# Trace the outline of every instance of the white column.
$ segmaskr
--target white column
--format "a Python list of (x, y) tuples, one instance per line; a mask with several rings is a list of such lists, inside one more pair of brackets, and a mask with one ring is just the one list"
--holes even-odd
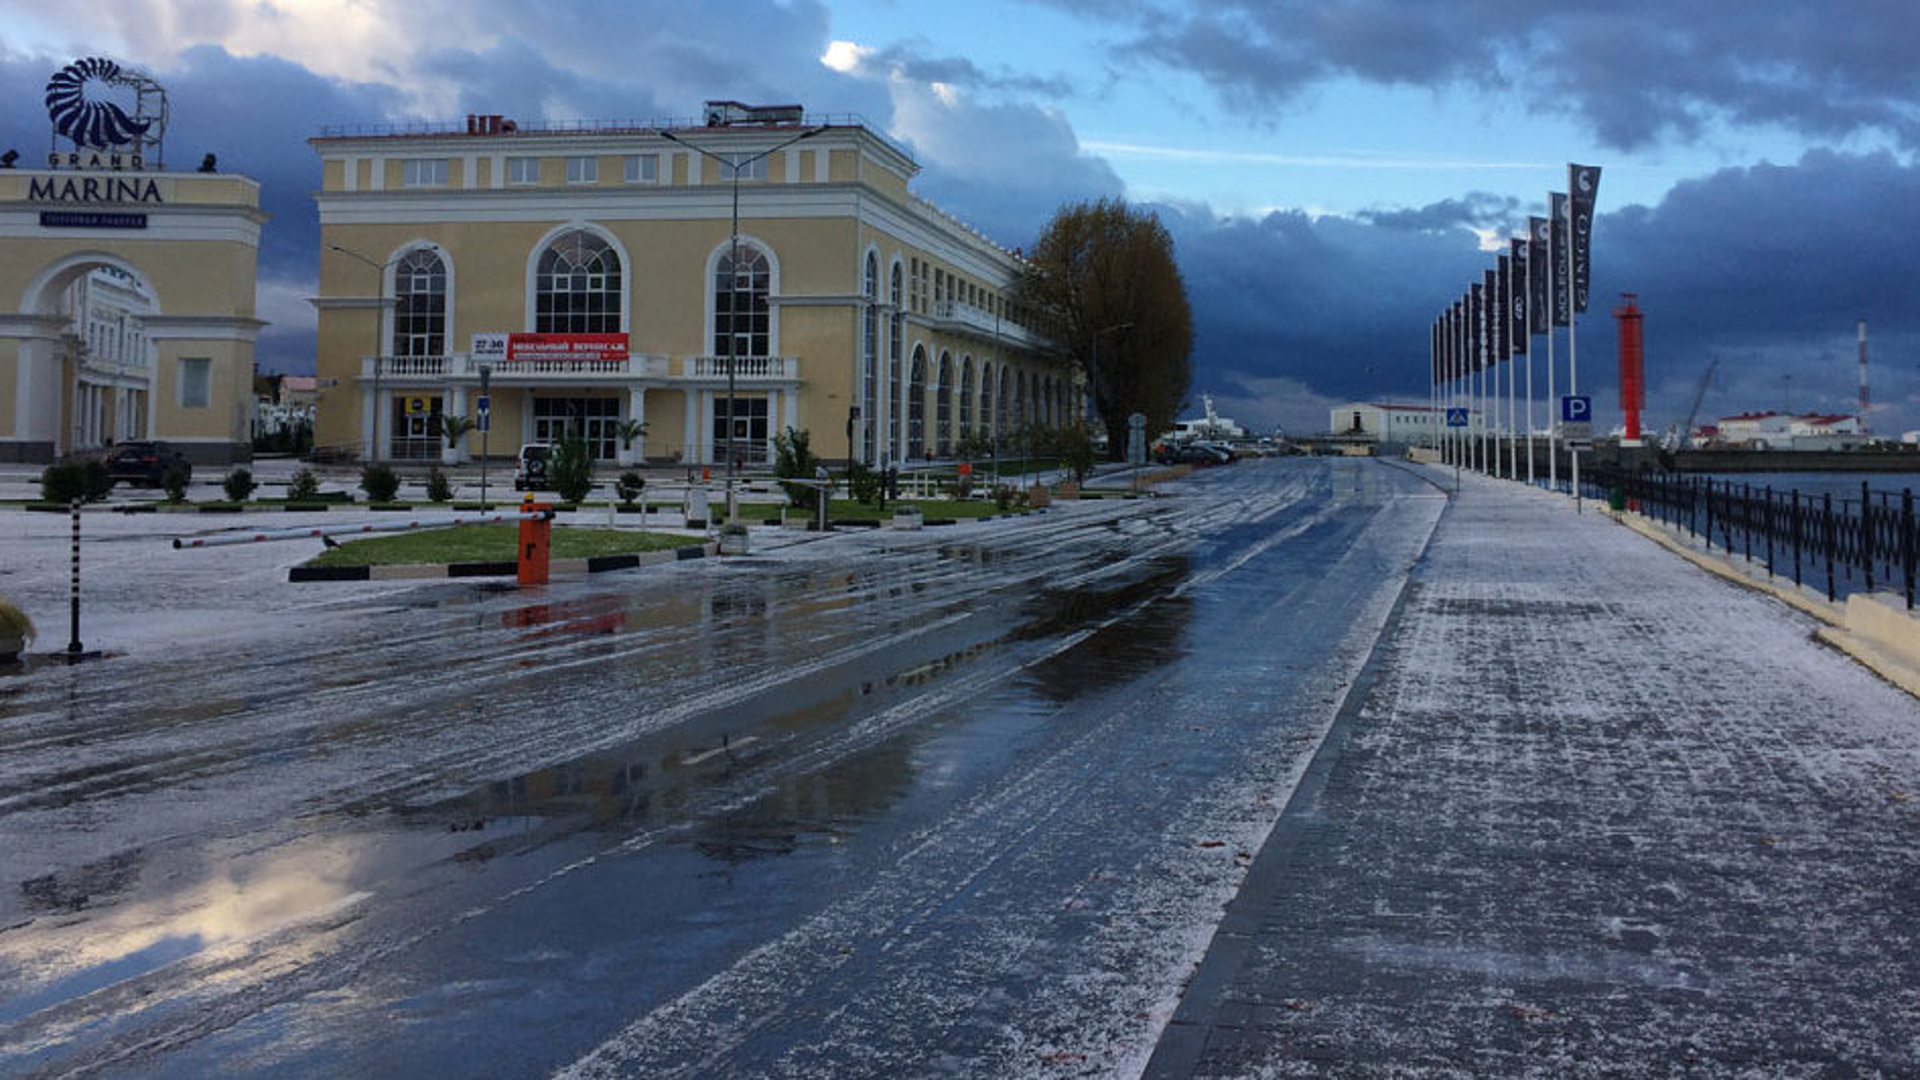
[(369, 462), (374, 460), (375, 419), (378, 415), (378, 405), (374, 397), (373, 389), (370, 383), (363, 383), (360, 388), (361, 392), (362, 418), (361, 426), (362, 460)]
[[(455, 385), (450, 388), (450, 401), (448, 409), (450, 414), (468, 417), (468, 393), (465, 385)], [(463, 435), (459, 444), (453, 447), (448, 463), (457, 464), (467, 458), (467, 444), (471, 435)]]
[[(645, 387), (631, 387), (628, 392), (628, 417), (633, 420), (644, 423), (646, 419), (645, 412)], [(643, 433), (635, 442), (635, 460), (644, 462), (646, 455), (646, 437)]]
[(682, 441), (682, 461), (688, 464), (705, 464), (704, 443), (701, 436), (702, 430), (701, 415), (708, 396), (706, 391), (689, 390), (685, 395), (685, 411)]

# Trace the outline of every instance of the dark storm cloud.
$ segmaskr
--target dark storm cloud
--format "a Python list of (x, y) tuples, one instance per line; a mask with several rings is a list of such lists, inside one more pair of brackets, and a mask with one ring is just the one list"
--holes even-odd
[(926, 83), (936, 82), (975, 91), (1029, 94), (1052, 98), (1064, 97), (1074, 88), (1066, 78), (1028, 75), (1001, 68), (986, 71), (965, 57), (930, 55), (926, 42), (895, 43), (862, 56), (862, 68), (890, 71), (915, 82)]
[(1671, 3), (1632, 0), (1600, 6), (1561, 0), (1543, 5), (1505, 0), (1466, 0), (1451, 4), (1409, 4), (1391, 0), (1226, 0), (1196, 6), (1135, 5), (1114, 9), (1070, 2), (1060, 5), (1085, 15), (1130, 23), (1138, 32), (1120, 51), (1195, 72), (1235, 103), (1286, 104), (1317, 83), (1339, 78), (1435, 88), (1462, 85), (1520, 94), (1536, 109), (1577, 114), (1609, 145), (1631, 149), (1670, 136), (1686, 137), (1715, 117), (1739, 124), (1774, 124), (1822, 138), (1876, 130), (1890, 132), (1909, 146), (1920, 146), (1920, 25), (1910, 0), (1851, 0), (1836, 4)]
[[(1702, 415), (1783, 406), (1789, 375), (1795, 408), (1853, 412), (1855, 321), (1868, 321), (1876, 399), (1890, 405), (1873, 423), (1884, 431), (1920, 426), (1920, 306), (1911, 302), (1920, 271), (1920, 169), (1887, 156), (1814, 152), (1794, 164), (1732, 168), (1678, 186), (1657, 206), (1603, 211), (1595, 224), (1593, 303), (1578, 327), (1583, 389), (1594, 391), (1603, 421), (1617, 412), (1616, 334), (1611, 313), (1621, 292), (1635, 292), (1646, 317), (1650, 425), (1682, 419), (1711, 357), (1722, 361)], [(1434, 317), (1494, 263), (1464, 219), (1442, 205), (1412, 214), (1421, 227), (1411, 230), (1389, 215), (1377, 223), (1279, 212), (1256, 221), (1217, 218), (1203, 207), (1158, 207), (1174, 237), (1197, 319), (1195, 391), (1237, 386), (1289, 385), (1319, 401), (1392, 394), (1424, 397), (1429, 327)], [(1235, 407), (1257, 421), (1286, 403), (1251, 399)]]
[(1383, 229), (1406, 231), (1431, 231), (1463, 228), (1524, 229), (1524, 214), (1516, 197), (1483, 192), (1472, 192), (1462, 197), (1447, 199), (1414, 209), (1361, 211), (1356, 217)]

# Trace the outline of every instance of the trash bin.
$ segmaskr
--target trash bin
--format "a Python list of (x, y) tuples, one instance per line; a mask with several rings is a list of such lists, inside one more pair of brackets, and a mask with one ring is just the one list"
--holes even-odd
[(1610, 489), (1608, 502), (1610, 510), (1617, 513), (1626, 510), (1626, 498), (1623, 488), (1616, 485)]

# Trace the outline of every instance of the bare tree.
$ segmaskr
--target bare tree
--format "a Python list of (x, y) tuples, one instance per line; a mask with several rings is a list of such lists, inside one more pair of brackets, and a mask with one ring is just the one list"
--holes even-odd
[(1104, 199), (1062, 207), (1041, 235), (1020, 283), (1020, 301), (1037, 316), (1055, 351), (1081, 368), (1108, 438), (1109, 457), (1124, 456), (1129, 413), (1145, 414), (1149, 432), (1169, 430), (1191, 384), (1192, 321), (1184, 282), (1174, 258), (1172, 238), (1153, 213), (1132, 211), (1122, 199)]

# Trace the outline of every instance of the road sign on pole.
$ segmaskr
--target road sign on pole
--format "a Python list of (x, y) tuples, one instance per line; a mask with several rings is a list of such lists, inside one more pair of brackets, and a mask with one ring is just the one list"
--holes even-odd
[[(1591, 397), (1587, 395), (1563, 395), (1561, 400), (1560, 438), (1570, 441), (1590, 441), (1592, 437)], [(1589, 445), (1575, 449), (1589, 449)]]
[(1446, 423), (1449, 428), (1464, 428), (1469, 425), (1468, 410), (1462, 407), (1451, 407), (1446, 410)]

